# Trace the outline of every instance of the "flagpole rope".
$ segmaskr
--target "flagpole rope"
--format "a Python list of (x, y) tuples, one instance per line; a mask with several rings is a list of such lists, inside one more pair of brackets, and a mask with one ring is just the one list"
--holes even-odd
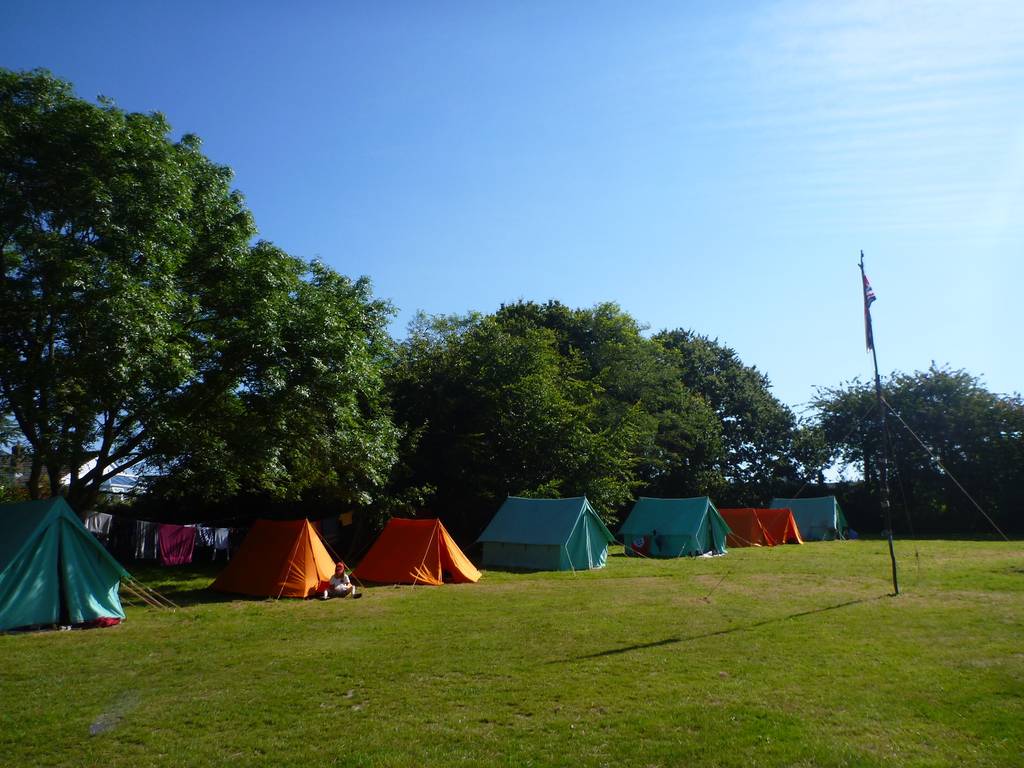
[(883, 396), (882, 401), (888, 409), (907, 430), (927, 453), (932, 460), (954, 483), (966, 497), (1004, 540), (1009, 542), (1010, 540), (994, 521), (970, 494), (953, 474), (941, 461), (928, 445), (918, 436), (888, 401)]

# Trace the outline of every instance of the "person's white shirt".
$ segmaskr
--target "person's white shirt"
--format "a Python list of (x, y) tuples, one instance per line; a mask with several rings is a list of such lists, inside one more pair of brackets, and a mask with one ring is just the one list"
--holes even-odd
[(329, 589), (324, 591), (323, 598), (325, 599), (329, 597), (343, 597), (355, 595), (355, 590), (347, 574), (342, 570), (333, 575), (329, 581)]

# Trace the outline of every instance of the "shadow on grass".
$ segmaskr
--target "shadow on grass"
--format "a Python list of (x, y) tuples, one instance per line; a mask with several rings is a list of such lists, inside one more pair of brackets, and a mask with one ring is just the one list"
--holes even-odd
[(628, 555), (623, 552), (609, 552), (607, 556), (609, 559), (614, 558), (627, 559), (633, 561), (641, 561), (646, 560), (658, 562), (664, 562), (676, 560), (682, 561), (686, 560), (709, 559), (703, 556), (683, 554), (679, 555), (646, 555), (642, 554), (638, 555)]
[[(185, 566), (162, 566), (152, 563), (131, 562), (129, 570), (134, 580), (180, 607), (240, 601), (258, 602), (268, 598), (225, 593), (214, 591), (210, 587), (215, 578), (226, 567), (226, 563), (195, 563)], [(131, 595), (126, 589), (122, 596), (132, 605), (140, 604), (141, 600)]]
[[(252, 603), (265, 602), (289, 601), (300, 602), (308, 600), (316, 600), (316, 597), (301, 597), (283, 596), (279, 598), (274, 596), (258, 596), (235, 593), (227, 593), (215, 591), (209, 587), (188, 589), (156, 588), (158, 594), (174, 603), (176, 607), (183, 608), (193, 607), (201, 605), (237, 602), (248, 602)], [(145, 605), (140, 599), (122, 593), (122, 602), (137, 607), (141, 607)], [(364, 597), (371, 593), (364, 588), (359, 593)], [(377, 585), (371, 585), (370, 590), (375, 589)], [(153, 585), (147, 585), (151, 590)]]
[(548, 664), (562, 664), (572, 662), (583, 661), (612, 656), (653, 648), (676, 644), (752, 630), (764, 626), (831, 611), (884, 599), (891, 595), (879, 595), (874, 597), (856, 599), (828, 606), (803, 611), (745, 624), (684, 637), (672, 637), (657, 641), (602, 651), (573, 658), (549, 661)]
[[(300, 601), (312, 598), (261, 596), (215, 591), (211, 586), (216, 576), (223, 569), (223, 565), (202, 564), (197, 567), (175, 567), (171, 568), (151, 565), (141, 568), (136, 568), (134, 579), (145, 587), (182, 608), (211, 604), (218, 604), (234, 602), (261, 602), (281, 600), (290, 601)], [(132, 595), (132, 591), (122, 588), (122, 601), (130, 605), (141, 606), (146, 604), (139, 597)], [(370, 590), (379, 588), (371, 583)], [(361, 591), (363, 595), (367, 594), (365, 587)], [(202, 587), (196, 582), (206, 582)]]
[(532, 568), (512, 566), (488, 566), (485, 570), (489, 572), (503, 573), (517, 575), (525, 575), (545, 573), (567, 573), (571, 571), (568, 569), (560, 571), (547, 568)]
[[(148, 588), (157, 592), (157, 594), (182, 608), (208, 604), (215, 604), (239, 601), (254, 602), (264, 601), (269, 598), (217, 592), (207, 587), (187, 589), (176, 589), (172, 587), (160, 586), (155, 587), (151, 584), (146, 584)], [(122, 602), (139, 607), (145, 605), (142, 600), (129, 594), (122, 593)]]

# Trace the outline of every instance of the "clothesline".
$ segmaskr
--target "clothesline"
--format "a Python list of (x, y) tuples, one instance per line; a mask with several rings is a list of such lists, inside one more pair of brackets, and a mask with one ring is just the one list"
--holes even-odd
[[(85, 527), (109, 548), (114, 547), (119, 533), (125, 537), (119, 544), (136, 560), (160, 560), (163, 565), (179, 565), (191, 563), (196, 546), (211, 549), (215, 557), (217, 552), (230, 552), (230, 529), (226, 527), (214, 527), (198, 524), (180, 525), (122, 518), (106, 512), (96, 512), (85, 519)], [(115, 519), (124, 523), (120, 528), (115, 523)]]

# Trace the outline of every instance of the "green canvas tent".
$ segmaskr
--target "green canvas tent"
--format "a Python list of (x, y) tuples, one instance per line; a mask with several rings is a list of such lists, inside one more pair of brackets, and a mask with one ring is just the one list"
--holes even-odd
[(80, 624), (103, 618), (123, 619), (125, 615), (119, 600), (119, 584), (128, 574), (85, 527), (63, 499), (59, 497), (46, 500), (0, 505), (0, 631), (27, 626), (61, 624)]
[(776, 498), (771, 501), (770, 508), (790, 508), (804, 541), (816, 541), (842, 539), (846, 538), (847, 522), (834, 495), (825, 497), (800, 498), (794, 499)]
[(732, 531), (709, 498), (705, 497), (675, 499), (640, 497), (618, 532), (625, 543), (626, 555), (633, 555), (663, 558), (700, 555), (708, 553), (726, 554), (726, 537)]
[(517, 568), (536, 570), (583, 570), (603, 567), (606, 562), (608, 545), (615, 540), (585, 496), (561, 499), (534, 499), (509, 496), (477, 540), (482, 546), (482, 567)]

